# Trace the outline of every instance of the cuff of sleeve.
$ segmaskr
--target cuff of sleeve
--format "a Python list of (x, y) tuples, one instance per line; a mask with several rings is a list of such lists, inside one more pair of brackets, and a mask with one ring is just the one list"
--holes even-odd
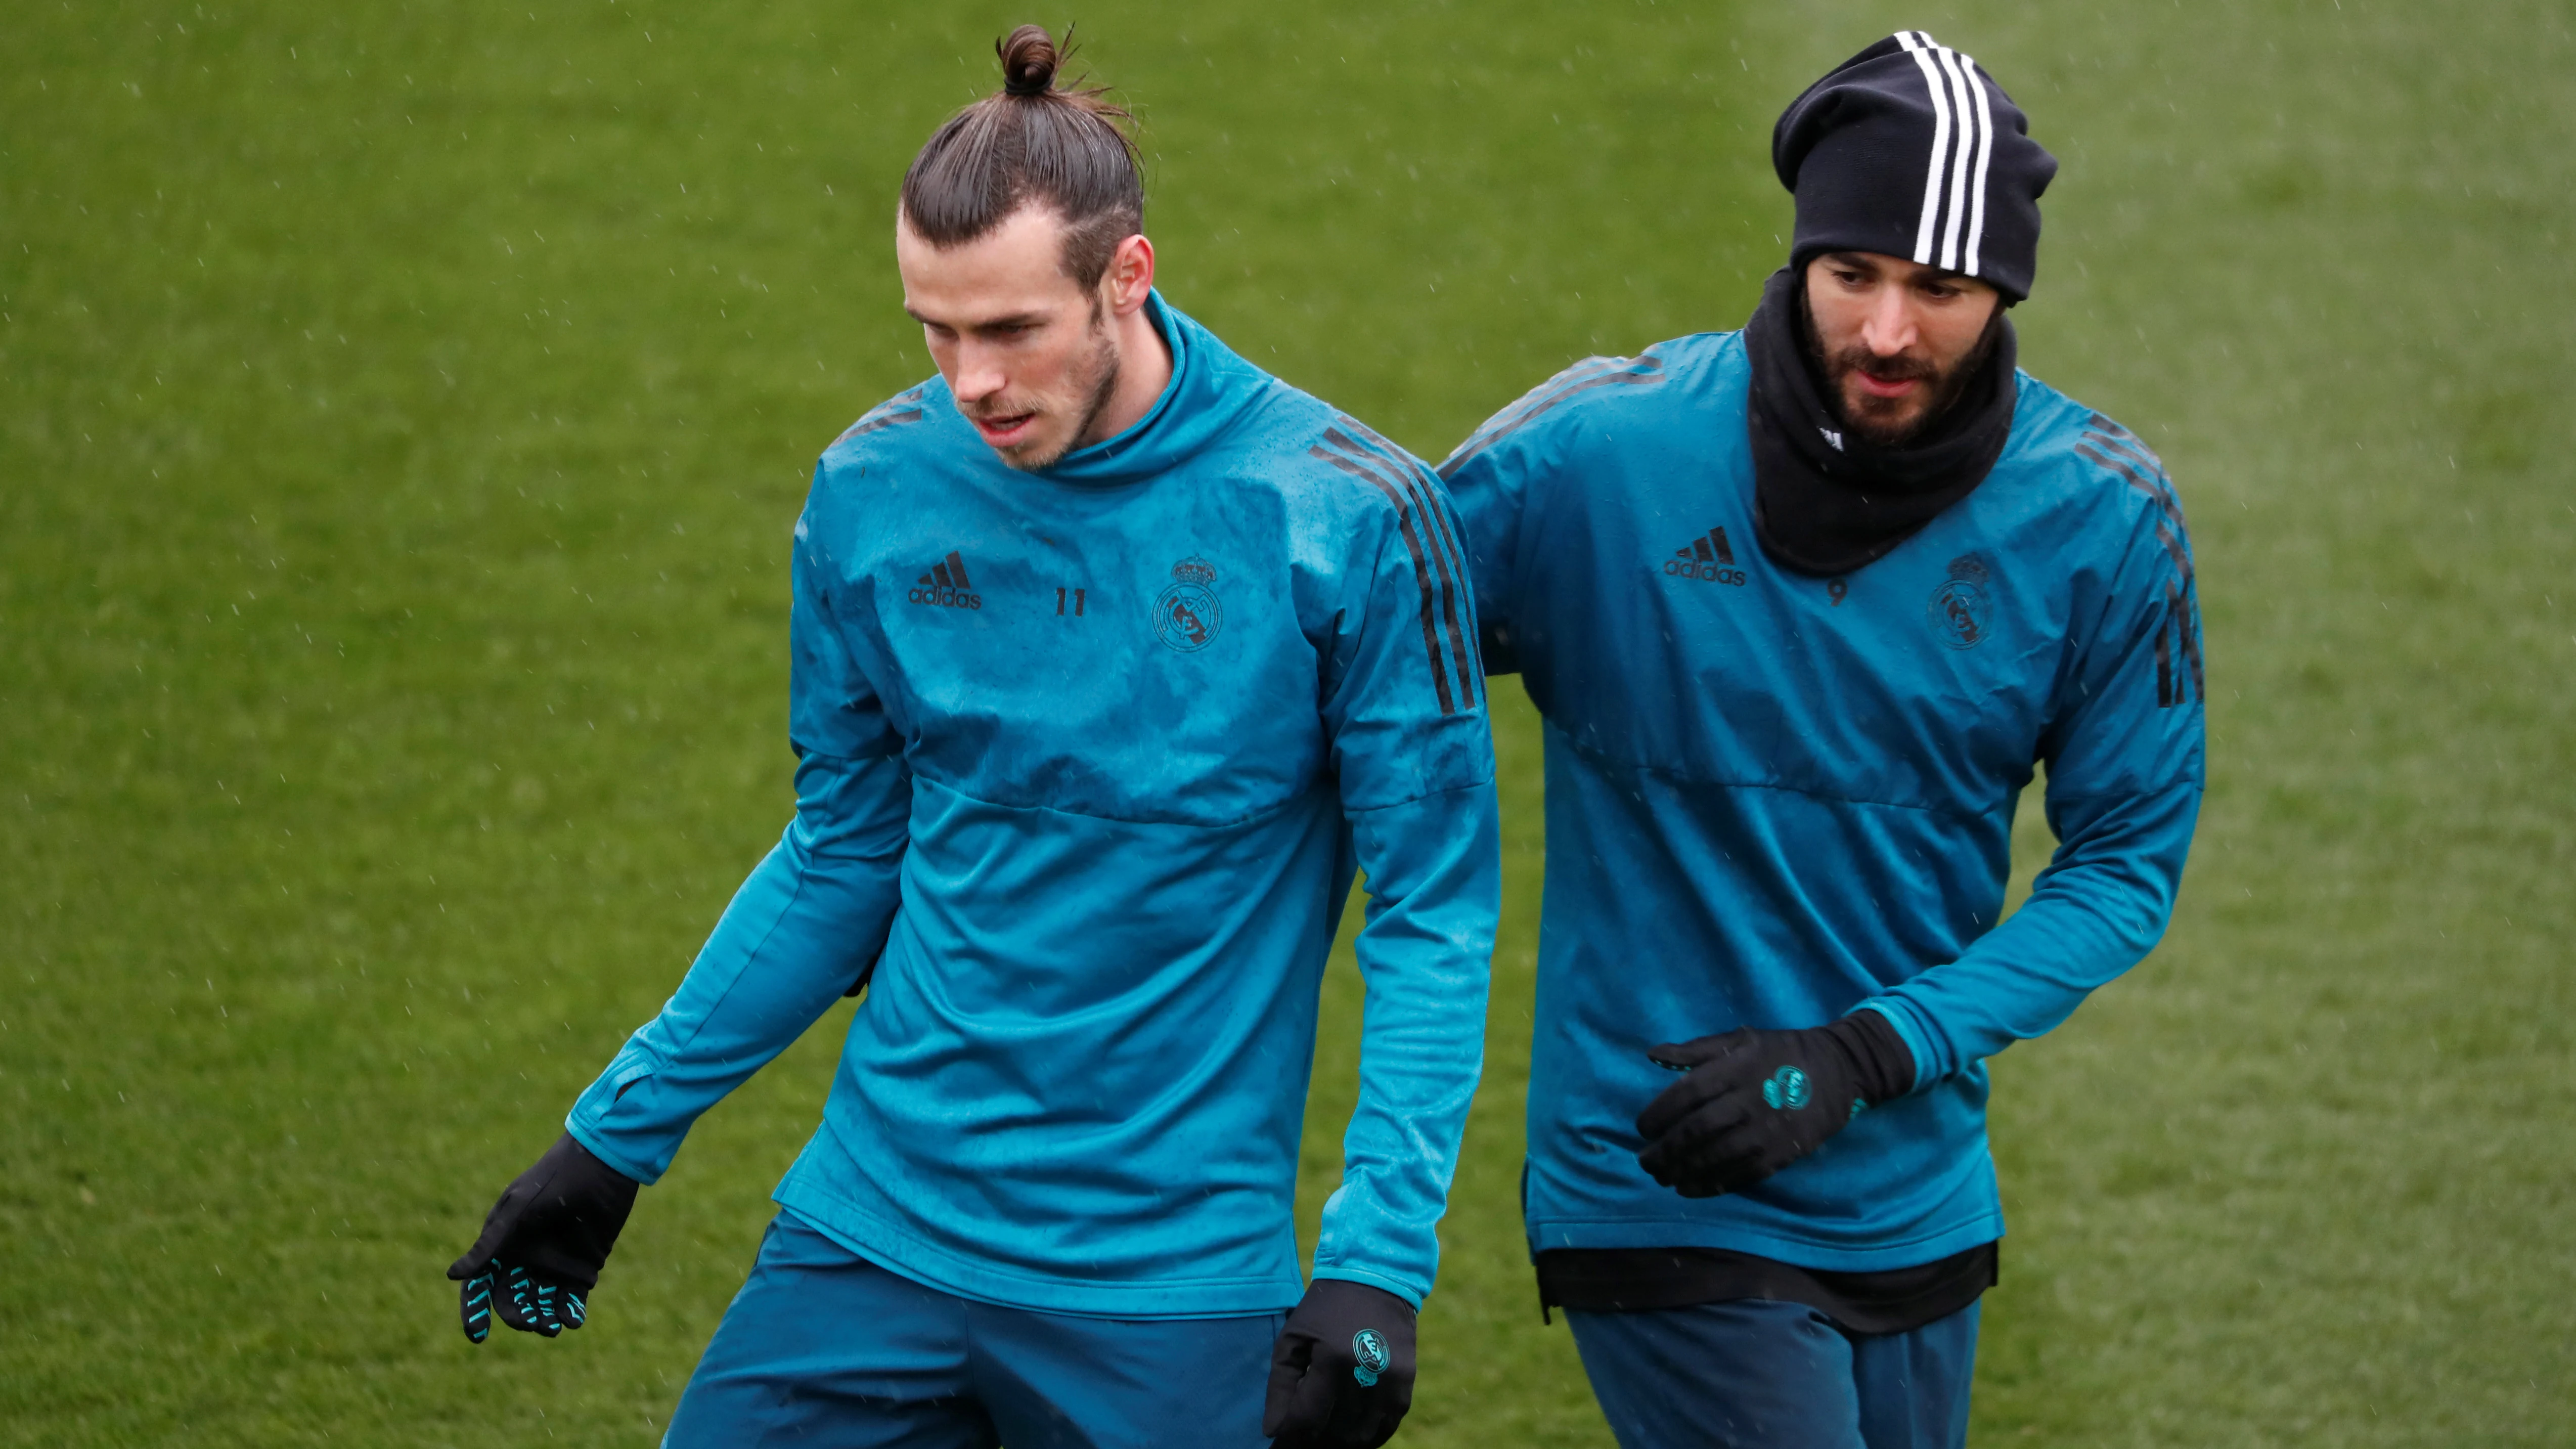
[(565, 1120), (565, 1131), (583, 1147), (609, 1167), (641, 1184), (649, 1186), (657, 1182), (660, 1174), (609, 1146), (606, 1139), (589, 1125), (578, 1120), (578, 1108)]
[(1916, 1091), (1949, 1074), (1946, 1055), (1941, 1051), (1938, 1039), (1918, 1017), (1912, 1006), (1901, 998), (1885, 997), (1862, 1002), (1854, 1011), (1870, 1011), (1882, 1017), (1893, 1029), (1911, 1055), (1914, 1066), (1914, 1078), (1909, 1090)]
[(1856, 1010), (1825, 1028), (1854, 1060), (1862, 1099), (1872, 1106), (1909, 1095), (1916, 1087), (1917, 1070), (1913, 1053), (1886, 1012)]
[(1356, 1283), (1383, 1291), (1399, 1298), (1419, 1313), (1426, 1294), (1403, 1281), (1376, 1273), (1364, 1268), (1343, 1264), (1329, 1266), (1318, 1265), (1312, 1276), (1316, 1280), (1329, 1279)]

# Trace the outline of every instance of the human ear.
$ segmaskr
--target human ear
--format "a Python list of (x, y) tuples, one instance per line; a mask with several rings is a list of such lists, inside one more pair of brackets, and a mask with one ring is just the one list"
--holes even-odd
[(1114, 250), (1105, 278), (1109, 285), (1109, 304), (1115, 312), (1124, 315), (1141, 307), (1152, 289), (1155, 269), (1155, 257), (1152, 245), (1146, 237), (1139, 234), (1126, 237)]

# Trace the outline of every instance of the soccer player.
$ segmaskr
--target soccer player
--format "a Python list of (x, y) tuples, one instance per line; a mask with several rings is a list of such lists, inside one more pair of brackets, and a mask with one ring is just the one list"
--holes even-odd
[[(2051, 159), (2001, 88), (1969, 58), (1910, 31), (1870, 46), (1801, 94), (1774, 129), (1773, 162), (1796, 201), (1792, 250), (1741, 333), (1696, 335), (1570, 368), (1491, 420), (1442, 466), (1467, 529), (1489, 671), (1519, 673), (1545, 721), (1547, 848), (1524, 1215), (1544, 1302), (1565, 1308), (1604, 1414), (1627, 1446), (1953, 1446), (1963, 1443), (1980, 1293), (1995, 1280), (2002, 1214), (1984, 1127), (1988, 1056), (2051, 1028), (2153, 946), (2167, 923), (2203, 789), (2203, 685), (2193, 566), (2174, 490), (2150, 450), (2114, 422), (2019, 371), (2007, 308), (2029, 295)], [(2000, 927), (2016, 802), (2039, 763), (2058, 849), (2025, 905)]]
[[(1490, 747), (1456, 522), (1431, 472), (1350, 419), (1259, 371), (1160, 298), (1127, 116), (1097, 91), (1064, 84), (1046, 32), (1024, 25), (1001, 46), (1006, 87), (945, 123), (904, 178), (895, 241), (907, 312), (920, 321), (939, 375), (869, 411), (824, 453), (793, 543), (790, 737), (798, 758), (796, 819), (732, 901), (676, 993), (572, 1108), (564, 1137), (506, 1193), (452, 1276), (463, 1281), (465, 1330), (574, 1328), (638, 1186), (661, 1176), (693, 1120), (864, 982), (821, 1126), (774, 1195), (782, 1210), (675, 1410), (668, 1445), (1212, 1446), (1381, 1444), (1410, 1402), (1414, 1312), (1432, 1285), (1440, 1219), (1477, 1073), (1499, 873)], [(1371, 893), (1356, 953), (1369, 995), (1342, 1184), (1325, 1208), (1311, 1288), (1299, 1276), (1291, 1209), (1323, 968), (1356, 867)]]

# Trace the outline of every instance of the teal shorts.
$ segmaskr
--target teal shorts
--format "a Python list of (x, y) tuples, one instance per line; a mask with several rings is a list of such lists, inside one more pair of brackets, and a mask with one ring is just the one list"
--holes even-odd
[(734, 1449), (758, 1445), (830, 1445), (853, 1449), (1092, 1449), (1259, 1449), (1268, 1443), (1260, 1428), (1272, 1348), (1285, 1314), (1205, 1319), (1107, 1319), (1054, 1314), (983, 1303), (919, 1284), (854, 1254), (784, 1211), (769, 1227), (750, 1277), (736, 1297), (684, 1391), (663, 1443), (667, 1449)]

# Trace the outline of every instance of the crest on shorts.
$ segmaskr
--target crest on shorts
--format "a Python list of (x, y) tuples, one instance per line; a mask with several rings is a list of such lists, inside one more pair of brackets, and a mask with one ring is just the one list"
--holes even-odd
[(1212, 587), (1218, 572), (1203, 558), (1194, 555), (1177, 562), (1171, 570), (1174, 582), (1158, 595), (1152, 608), (1155, 631), (1163, 643), (1178, 652), (1198, 652), (1214, 641), (1223, 626), (1222, 604)]
[(1949, 648), (1964, 650), (1980, 644), (1990, 631), (1991, 607), (1987, 586), (1991, 572), (1984, 560), (1974, 553), (1951, 559), (1943, 582), (1935, 588), (1927, 605), (1927, 616), (1935, 632)]

